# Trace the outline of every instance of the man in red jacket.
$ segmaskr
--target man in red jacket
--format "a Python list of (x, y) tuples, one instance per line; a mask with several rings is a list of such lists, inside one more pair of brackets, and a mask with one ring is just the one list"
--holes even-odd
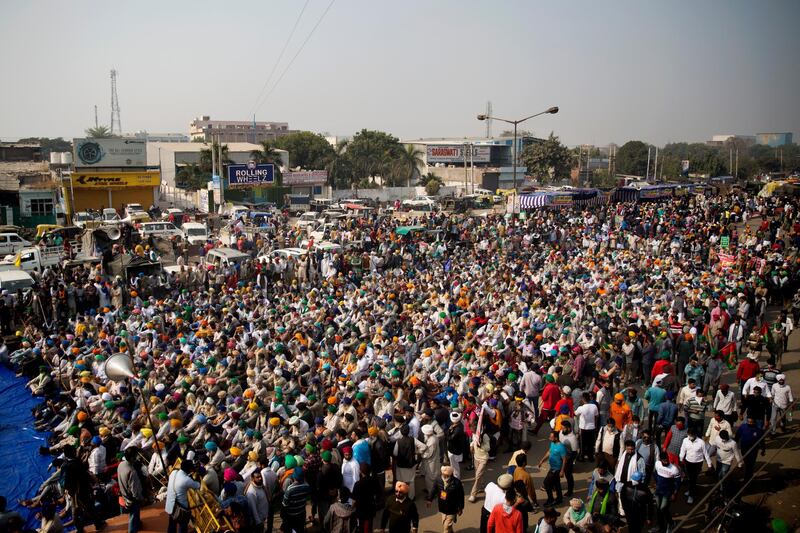
[(544, 376), (545, 385), (540, 395), (541, 403), (540, 413), (533, 431), (536, 435), (540, 427), (554, 417), (555, 413), (556, 405), (561, 398), (561, 394), (559, 388), (555, 383), (554, 377), (550, 373)]
[(758, 357), (756, 353), (751, 352), (738, 364), (736, 376), (738, 382), (741, 390), (748, 379), (755, 376), (759, 369), (759, 365), (757, 361)]

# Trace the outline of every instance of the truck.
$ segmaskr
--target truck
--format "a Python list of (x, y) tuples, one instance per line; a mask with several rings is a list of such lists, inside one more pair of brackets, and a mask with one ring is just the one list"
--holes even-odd
[(286, 194), (285, 199), (286, 209), (291, 215), (295, 215), (309, 211), (311, 207), (310, 205), (311, 199), (310, 195), (304, 194)]
[[(98, 257), (84, 256), (78, 253), (72, 258), (66, 256), (63, 246), (50, 246), (46, 247), (32, 246), (18, 250), (16, 254), (6, 256), (4, 260), (0, 262), (0, 271), (15, 270), (22, 270), (27, 272), (36, 271), (41, 272), (45, 267), (61, 264), (64, 266), (71, 266), (79, 264), (92, 263), (99, 263), (101, 259)], [(73, 254), (77, 251), (73, 249)]]

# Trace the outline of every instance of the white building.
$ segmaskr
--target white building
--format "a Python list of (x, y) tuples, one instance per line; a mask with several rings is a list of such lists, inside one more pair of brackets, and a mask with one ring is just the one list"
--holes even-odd
[[(210, 144), (195, 142), (147, 142), (147, 166), (159, 166), (161, 170), (161, 183), (166, 186), (175, 187), (175, 177), (180, 168), (189, 164), (200, 164), (202, 151), (210, 149)], [(224, 144), (228, 147), (227, 157), (236, 164), (245, 164), (251, 160), (251, 153), (262, 148), (259, 144), (233, 142)], [(280, 156), (282, 169), (287, 168), (289, 155), (286, 150), (276, 150)]]
[(264, 141), (273, 141), (278, 137), (292, 133), (287, 122), (268, 122), (211, 120), (210, 116), (204, 115), (193, 120), (190, 124), (189, 135), (192, 141), (199, 140), (206, 142), (216, 141), (226, 143), (260, 143)]

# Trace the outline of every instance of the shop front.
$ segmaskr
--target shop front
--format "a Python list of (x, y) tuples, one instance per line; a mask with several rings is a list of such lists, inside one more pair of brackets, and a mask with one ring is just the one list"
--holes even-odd
[(77, 171), (73, 173), (70, 180), (64, 180), (64, 195), (71, 200), (72, 212), (84, 211), (88, 209), (95, 209), (100, 210), (111, 206), (121, 212), (126, 205), (133, 203), (139, 203), (146, 209), (157, 202), (161, 178), (159, 170), (147, 170), (145, 171), (107, 171), (99, 172)]

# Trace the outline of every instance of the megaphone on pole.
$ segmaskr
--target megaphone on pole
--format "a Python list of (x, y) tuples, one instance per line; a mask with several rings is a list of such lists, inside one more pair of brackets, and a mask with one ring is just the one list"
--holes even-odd
[(113, 381), (121, 381), (127, 378), (131, 378), (135, 377), (133, 363), (130, 357), (123, 353), (117, 353), (110, 357), (106, 362), (105, 369), (105, 373), (108, 378)]

